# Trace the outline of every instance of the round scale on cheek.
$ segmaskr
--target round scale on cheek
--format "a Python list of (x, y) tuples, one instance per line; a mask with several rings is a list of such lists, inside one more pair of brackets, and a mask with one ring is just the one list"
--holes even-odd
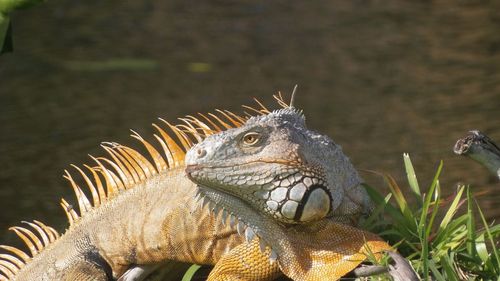
[(271, 199), (275, 201), (280, 202), (286, 199), (288, 189), (283, 187), (279, 187), (281, 188), (277, 188), (271, 192)]
[(281, 212), (283, 216), (289, 219), (294, 219), (299, 203), (294, 201), (286, 201), (281, 208)]
[(301, 214), (300, 221), (309, 221), (318, 219), (322, 218), (328, 214), (330, 207), (330, 198), (326, 192), (326, 191), (321, 188), (316, 188), (312, 190), (307, 198)]
[(266, 201), (266, 205), (272, 210), (277, 210), (279, 205), (278, 204), (277, 202), (269, 200), (270, 201)]
[(303, 174), (297, 173), (292, 177), (294, 177), (294, 181), (297, 182), (301, 181), (301, 180), (303, 176), (301, 175)]
[(307, 186), (311, 186), (313, 183), (311, 179), (312, 178), (306, 177), (303, 179), (304, 184)]
[(293, 184), (292, 183), (290, 180), (291, 179), (285, 178), (281, 181), (281, 186), (288, 187)]
[(289, 198), (296, 201), (301, 201), (303, 197), (303, 196), (307, 189), (305, 185), (303, 183), (299, 183), (293, 187), (290, 191)]

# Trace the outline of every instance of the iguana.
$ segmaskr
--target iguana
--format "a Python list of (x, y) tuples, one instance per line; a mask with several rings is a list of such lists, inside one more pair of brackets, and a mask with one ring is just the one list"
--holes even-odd
[(150, 271), (170, 261), (215, 265), (208, 280), (272, 280), (283, 273), (294, 280), (311, 280), (338, 279), (361, 263), (369, 253), (377, 253), (391, 248), (377, 236), (342, 223), (353, 222), (372, 207), (355, 169), (339, 147), (327, 137), (308, 130), (301, 112), (291, 107), (278, 95), (277, 100), (283, 109), (270, 111), (258, 101), (259, 108), (245, 107), (253, 113), (239, 116), (229, 111), (217, 110), (217, 114), (187, 115), (177, 126), (162, 120), (175, 138), (158, 125), (153, 124), (159, 133), (155, 136), (164, 153), (163, 157), (154, 146), (133, 131), (132, 136), (143, 144), (149, 155), (145, 156), (136, 150), (116, 143), (106, 143), (102, 145), (109, 157), (92, 157), (96, 164), (82, 168), (73, 165), (88, 189), (89, 197), (84, 193), (74, 177), (67, 170), (65, 174), (76, 194), (79, 212), (63, 198), (60, 202), (71, 224), (63, 235), (39, 221), (26, 222), (28, 227), (14, 227), (10, 228), (27, 244), (31, 255), (11, 246), (0, 246), (5, 252), (0, 255), (0, 280), (117, 280), (140, 280)]

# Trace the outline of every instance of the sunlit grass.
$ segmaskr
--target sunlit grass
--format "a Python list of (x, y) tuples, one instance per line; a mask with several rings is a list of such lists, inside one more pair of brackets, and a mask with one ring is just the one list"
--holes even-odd
[[(409, 156), (405, 153), (404, 160), (408, 181), (408, 192), (416, 199), (410, 203), (395, 180), (390, 175), (382, 175), (390, 190), (389, 194), (384, 197), (374, 188), (367, 186), (367, 190), (377, 206), (374, 214), (363, 223), (362, 227), (373, 232), (377, 233), (397, 248), (400, 253), (408, 259), (419, 276), (424, 280), (500, 280), (500, 261), (498, 252), (500, 232), (500, 225), (487, 222), (469, 187), (459, 186), (454, 194), (446, 198), (442, 197), (439, 176), (443, 166), (442, 161), (438, 167), (434, 179), (426, 190), (421, 189)], [(476, 217), (480, 217), (480, 221), (476, 222)]]

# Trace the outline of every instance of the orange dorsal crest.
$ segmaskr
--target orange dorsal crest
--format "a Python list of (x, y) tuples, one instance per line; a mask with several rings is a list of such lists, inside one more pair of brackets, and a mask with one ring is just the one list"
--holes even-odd
[[(158, 133), (153, 135), (161, 149), (159, 150), (135, 131), (130, 135), (142, 144), (147, 153), (144, 154), (133, 148), (112, 142), (104, 142), (100, 144), (108, 156), (98, 157), (90, 156), (95, 164), (81, 167), (71, 164), (83, 180), (83, 189), (67, 169), (64, 176), (69, 182), (75, 193), (78, 209), (63, 198), (60, 203), (68, 219), (70, 229), (76, 225), (82, 216), (110, 200), (124, 190), (133, 188), (155, 175), (177, 167), (183, 167), (186, 152), (195, 144), (201, 141), (208, 136), (224, 130), (242, 126), (250, 117), (271, 113), (259, 100), (254, 99), (258, 106), (242, 106), (251, 112), (246, 112), (241, 116), (227, 110), (215, 110), (215, 113), (188, 115), (183, 118), (179, 118), (180, 124), (173, 124), (160, 118), (161, 125), (152, 124)], [(53, 228), (36, 220), (32, 222), (23, 222), (27, 227), (14, 226), (10, 228), (25, 244), (30, 254), (11, 246), (0, 245), (3, 250), (0, 254), (0, 280), (12, 280), (20, 269), (36, 255), (59, 238), (60, 234)], [(281, 107), (288, 107), (281, 94), (273, 96)], [(90, 198), (85, 194), (84, 189), (89, 190)]]

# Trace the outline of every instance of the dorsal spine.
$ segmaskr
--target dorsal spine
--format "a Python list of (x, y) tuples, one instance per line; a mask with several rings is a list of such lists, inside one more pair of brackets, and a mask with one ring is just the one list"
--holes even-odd
[[(184, 166), (185, 153), (196, 143), (202, 141), (205, 137), (224, 130), (242, 126), (251, 116), (268, 114), (272, 112), (258, 100), (254, 98), (258, 107), (242, 106), (250, 112), (244, 112), (245, 116), (240, 116), (230, 111), (216, 109), (214, 113), (203, 114), (198, 112), (199, 118), (191, 115), (179, 119), (182, 123), (174, 125), (160, 118), (171, 134), (157, 124), (152, 124), (158, 133), (153, 135), (163, 150), (164, 156), (151, 144), (133, 130), (131, 136), (141, 142), (149, 156), (144, 156), (135, 149), (117, 143), (105, 142), (101, 144), (109, 157), (91, 157), (96, 165), (91, 166), (84, 163), (83, 168), (70, 164), (81, 176), (91, 196), (91, 201), (68, 170), (65, 170), (64, 178), (68, 180), (76, 195), (79, 212), (66, 200), (62, 198), (60, 203), (68, 219), (70, 231), (77, 226), (81, 217), (102, 205), (106, 201), (110, 200), (124, 190), (132, 188), (157, 174), (173, 168)], [(53, 228), (35, 219), (33, 222), (22, 221), (28, 227), (15, 226), (10, 228), (25, 244), (31, 255), (15, 247), (4, 245), (0, 245), (4, 252), (0, 254), (0, 280), (13, 280), (18, 272), (29, 262), (49, 245), (56, 242), (61, 235)], [(284, 108), (289, 107), (280, 93), (273, 96), (280, 106)]]

